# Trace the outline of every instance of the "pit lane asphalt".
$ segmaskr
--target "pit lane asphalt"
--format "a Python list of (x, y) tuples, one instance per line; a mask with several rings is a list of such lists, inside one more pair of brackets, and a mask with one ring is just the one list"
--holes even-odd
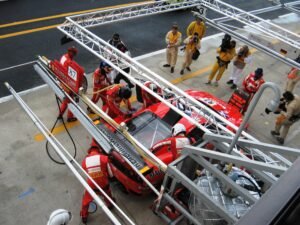
[[(86, 50), (78, 46), (74, 41), (65, 45), (60, 45), (60, 38), (63, 36), (61, 32), (54, 28), (22, 35), (1, 39), (1, 35), (30, 29), (41, 28), (62, 23), (65, 19), (60, 18), (43, 21), (36, 23), (32, 23), (10, 27), (0, 28), (0, 98), (9, 94), (7, 90), (3, 85), (4, 82), (9, 82), (18, 92), (42, 85), (43, 82), (33, 69), (32, 65), (30, 64), (20, 66), (20, 64), (31, 62), (35, 60), (37, 55), (44, 55), (51, 59), (60, 57), (68, 46), (74, 45), (79, 48), (79, 54), (76, 60), (85, 68), (89, 68), (86, 72), (88, 73), (98, 66), (99, 60)], [(109, 39), (113, 33), (118, 32), (131, 51), (133, 57), (161, 49), (165, 47), (164, 37), (171, 24), (176, 21), (184, 35), (186, 27), (193, 18), (190, 12), (187, 10), (156, 15), (103, 26), (91, 29), (98, 35), (105, 40)], [(25, 20), (69, 12), (116, 5), (142, 1), (124, 1), (120, 0), (104, 1), (81, 1), (77, 0), (70, 4), (67, 0), (57, 1), (35, 1), (25, 0), (21, 1), (16, 1), (0, 2), (1, 25), (18, 21)], [(247, 10), (252, 10), (269, 6), (272, 4), (267, 1), (255, 0), (251, 1), (241, 0), (242, 1), (227, 0), (226, 2), (240, 8)], [(273, 18), (285, 12), (274, 11), (263, 16), (267, 18)], [(207, 35), (211, 35), (220, 31), (209, 27), (207, 31)], [(213, 12), (208, 12), (208, 16), (212, 18), (221, 16)]]

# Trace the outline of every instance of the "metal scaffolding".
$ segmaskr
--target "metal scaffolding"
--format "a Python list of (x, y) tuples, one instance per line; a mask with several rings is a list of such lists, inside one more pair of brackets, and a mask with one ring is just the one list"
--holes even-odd
[[(139, 5), (107, 10), (67, 17), (65, 23), (57, 28), (100, 59), (106, 62), (133, 82), (158, 99), (177, 113), (201, 129), (219, 150), (226, 152), (233, 137), (238, 128), (233, 124), (206, 106), (138, 62), (109, 44), (87, 29), (96, 26), (151, 15), (199, 6), (211, 9), (225, 16), (227, 18), (212, 20), (207, 18), (207, 22), (215, 27), (260, 50), (292, 66), (300, 68), (293, 60), (283, 56), (271, 49), (247, 38), (223, 24), (229, 19), (233, 19), (271, 37), (300, 50), (300, 36), (294, 33), (242, 10), (217, 0), (189, 0), (168, 5), (166, 1), (160, 1), (145, 3)], [(163, 186), (165, 191), (161, 193), (163, 198), (175, 205), (183, 215), (196, 224), (200, 224), (189, 212), (172, 198), (175, 188), (179, 184), (186, 186), (191, 192), (203, 200), (208, 207), (212, 209), (229, 223), (237, 222), (237, 218), (229, 213), (224, 206), (220, 205), (206, 193), (198, 189), (193, 180), (181, 171), (182, 165), (187, 158), (194, 160), (197, 164), (209, 171), (232, 188), (252, 205), (256, 200), (247, 192), (232, 182), (227, 176), (216, 170), (214, 166), (206, 161), (203, 157), (208, 157), (243, 165), (266, 183), (267, 187), (271, 185), (278, 179), (275, 175), (283, 173), (292, 163), (280, 154), (285, 152), (276, 148), (272, 153), (272, 146), (267, 146), (246, 132), (242, 132), (240, 137), (232, 152), (233, 156), (215, 152), (208, 152), (202, 148), (205, 140), (196, 148), (188, 147), (185, 155), (166, 168), (166, 175)], [(90, 120), (86, 119), (85, 114), (75, 102), (70, 101), (70, 109), (76, 113), (77, 117), (96, 140), (101, 140), (106, 144), (108, 151), (111, 147), (104, 134), (91, 124)], [(140, 79), (151, 81), (161, 87), (165, 94), (161, 96), (144, 86)], [(68, 97), (61, 88), (55, 85), (55, 81), (45, 78), (45, 80), (61, 98)], [(137, 77), (133, 77), (121, 69), (125, 67), (130, 67)], [(35, 66), (39, 74), (43, 73), (43, 66), (40, 62)], [(200, 118), (206, 118), (204, 125), (199, 123)], [(278, 9), (279, 5), (274, 7), (264, 11)], [(158, 204), (159, 208), (164, 205), (164, 200)], [(299, 155), (296, 150), (291, 150), (294, 154)], [(101, 110), (92, 106), (101, 114)], [(267, 147), (268, 154), (263, 153)], [(155, 162), (159, 165), (159, 161), (153, 158)], [(172, 98), (166, 98), (166, 95), (172, 96)], [(179, 105), (184, 105), (184, 111)], [(159, 168), (165, 168), (164, 164)], [(157, 194), (157, 190), (152, 190)]]
[[(237, 127), (209, 108), (191, 97), (181, 90), (147, 68), (110, 45), (86, 28), (128, 19), (165, 12), (194, 7), (200, 4), (209, 3), (206, 1), (200, 1), (196, 0), (192, 1), (188, 1), (172, 4), (168, 4), (164, 1), (145, 3), (135, 6), (114, 9), (68, 17), (66, 22), (57, 28), (102, 60), (106, 61), (115, 69), (127, 77), (133, 82), (140, 86), (163, 102), (179, 114), (198, 126), (202, 130), (207, 133), (214, 133), (227, 136), (233, 136), (234, 134), (231, 130), (236, 131)], [(136, 73), (138, 77), (146, 80), (150, 80), (168, 92), (171, 90), (174, 97), (171, 102), (158, 95), (148, 88), (144, 86), (140, 81), (121, 70), (126, 66), (131, 68)], [(290, 162), (276, 153), (271, 153), (272, 157), (265, 154), (257, 149), (251, 148), (243, 148), (243, 151), (251, 155), (253, 159), (258, 159), (271, 164), (277, 162), (290, 167)], [(275, 25), (276, 30), (273, 34), (281, 39), (285, 39), (282, 33), (286, 36), (286, 42), (297, 45), (297, 42), (290, 40), (290, 36), (296, 36), (292, 33)], [(233, 7), (232, 11), (238, 15), (230, 17), (236, 19), (242, 17), (238, 14), (245, 14), (247, 18), (252, 18), (249, 13), (243, 12)], [(254, 141), (259, 141), (245, 132), (242, 132), (242, 138)], [(190, 115), (176, 107), (176, 105), (184, 105)], [(200, 124), (197, 122), (200, 117), (206, 118), (206, 124)], [(219, 7), (224, 4), (219, 1), (210, 1)], [(240, 149), (235, 147), (234, 153), (241, 156)], [(222, 149), (226, 149), (228, 145), (223, 143), (218, 146)], [(277, 180), (273, 176), (271, 180)], [(215, 5), (208, 5), (212, 7)]]

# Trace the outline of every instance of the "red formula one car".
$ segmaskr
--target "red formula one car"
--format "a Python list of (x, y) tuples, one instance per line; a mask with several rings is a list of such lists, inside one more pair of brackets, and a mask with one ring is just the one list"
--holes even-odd
[[(164, 104), (162, 103), (157, 103), (145, 109), (138, 110), (131, 118), (124, 120), (121, 118), (114, 118), (118, 123), (125, 122), (128, 128), (128, 132), (148, 149), (158, 142), (171, 136), (171, 129), (177, 122), (185, 125), (187, 132), (187, 136), (195, 140), (194, 145), (202, 141), (203, 131)], [(150, 163), (143, 160), (134, 147), (126, 138), (105, 124), (99, 124), (98, 127), (105, 135), (109, 137), (110, 142), (114, 144), (115, 148), (110, 154), (112, 164), (112, 168), (115, 178), (125, 187), (127, 191), (139, 194), (145, 194), (150, 192), (149, 188), (123, 158), (124, 157), (129, 161), (155, 186), (159, 187), (165, 174), (155, 166)], [(242, 121), (242, 115), (236, 108), (208, 93), (200, 91), (187, 90), (186, 93), (203, 103), (222, 116), (239, 127)], [(152, 153), (168, 165), (173, 159), (173, 155), (165, 146)], [(204, 124), (207, 120), (199, 116), (197, 119), (199, 123)], [(176, 106), (182, 110), (181, 106)]]

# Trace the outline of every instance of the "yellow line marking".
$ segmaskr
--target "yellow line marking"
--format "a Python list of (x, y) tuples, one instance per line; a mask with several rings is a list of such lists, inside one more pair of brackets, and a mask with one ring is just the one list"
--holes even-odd
[[(212, 65), (206, 67), (189, 74), (184, 75), (181, 77), (179, 77), (171, 81), (172, 84), (176, 84), (180, 83), (185, 80), (190, 79), (194, 77), (202, 75), (206, 72), (209, 71), (212, 66)], [(58, 125), (60, 126), (55, 127), (55, 128), (52, 133), (54, 135), (61, 133), (65, 131), (63, 124)], [(43, 134), (39, 133), (34, 136), (34, 140), (39, 142), (45, 140), (45, 138)], [(69, 129), (79, 125), (80, 124), (79, 121), (75, 121), (77, 122), (67, 123), (66, 122), (66, 127)], [(132, 96), (130, 99), (131, 102), (135, 102), (137, 100), (136, 96)], [(89, 117), (92, 119), (93, 119), (97, 117), (97, 115), (93, 115)], [(96, 125), (100, 123), (98, 120), (93, 123), (96, 124)]]
[(197, 76), (199, 76), (209, 71), (213, 65), (212, 63), (211, 65), (210, 65), (206, 67), (196, 71), (189, 74), (184, 75), (175, 79), (170, 82), (173, 84), (177, 84), (189, 79), (193, 78)]
[(11, 37), (18, 36), (22, 35), (36, 32), (40, 31), (47, 30), (55, 28), (61, 24), (55, 24), (57, 25), (52, 25), (38, 28), (27, 30), (11, 33), (3, 35), (0, 35), (0, 39), (10, 38)]
[[(65, 131), (65, 128), (63, 124), (58, 125), (60, 126), (55, 127), (52, 133), (54, 135), (61, 133)], [(80, 122), (78, 121), (74, 121), (76, 122), (69, 122), (71, 123), (65, 122), (67, 129), (70, 129), (79, 125), (80, 125)], [(45, 136), (41, 133), (39, 133), (34, 136), (34, 140), (38, 142), (45, 140)], [(98, 115), (91, 114), (89, 115), (92, 120), (98, 117)], [(96, 122), (95, 120), (95, 124), (99, 124), (99, 123), (98, 119)]]
[(66, 13), (59, 14), (51, 16), (44, 17), (26, 20), (9, 23), (0, 25), (0, 28), (2, 28), (20, 25), (24, 24), (37, 22), (54, 19), (64, 17), (71, 16), (73, 15), (87, 13), (102, 10), (104, 10), (116, 8), (128, 6), (145, 3), (149, 2), (153, 2), (151, 1), (141, 1), (143, 2), (138, 2), (122, 4), (113, 6), (102, 7), (93, 9), (79, 11)]
[[(73, 15), (101, 10), (117, 8), (121, 7), (128, 6), (145, 3), (148, 2), (152, 2), (150, 1), (146, 1), (142, 2), (132, 3), (118, 5), (116, 6), (112, 6), (100, 8), (89, 10), (82, 11), (70, 13), (60, 14), (59, 15), (46, 17), (29, 20), (22, 21), (11, 23), (11, 25), (9, 24), (0, 25), (0, 28), (5, 27), (14, 26), (16, 25), (30, 23), (44, 20), (56, 18)], [(55, 28), (62, 24), (55, 24), (57, 25), (53, 25), (36, 28), (22, 31), (12, 33), (1, 35), (0, 34), (0, 39), (3, 39), (18, 36), (22, 35), (36, 32), (41, 31), (47, 30)]]

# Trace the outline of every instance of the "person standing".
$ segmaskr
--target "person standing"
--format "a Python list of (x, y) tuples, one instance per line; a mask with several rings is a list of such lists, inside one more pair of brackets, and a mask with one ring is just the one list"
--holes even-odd
[[(294, 89), (296, 85), (300, 79), (300, 70), (296, 68), (292, 68), (289, 72), (287, 78), (286, 86), (285, 87), (285, 91), (293, 92)], [(295, 61), (300, 64), (300, 55)]]
[(217, 53), (219, 54), (216, 58), (218, 59), (217, 60), (213, 66), (210, 74), (208, 78), (207, 85), (211, 85), (211, 83), (215, 76), (218, 71), (218, 74), (214, 83), (215, 86), (218, 86), (218, 82), (221, 78), (226, 69), (227, 69), (228, 65), (232, 59), (233, 59), (236, 54), (235, 45), (236, 47), (236, 42), (233, 40), (230, 41), (230, 46), (227, 47), (229, 48), (224, 48), (220, 47), (217, 49)]
[(247, 109), (250, 102), (254, 96), (254, 94), (258, 91), (262, 84), (266, 83), (265, 82), (263, 78), (263, 69), (261, 68), (257, 68), (254, 73), (250, 73), (243, 81), (243, 90), (250, 95), (249, 96), (246, 106), (245, 104), (243, 111), (241, 112), (244, 113), (245, 113)]
[[(67, 68), (74, 59), (78, 52), (78, 50), (73, 46), (69, 48), (68, 49), (67, 53), (63, 55), (60, 59), (60, 63), (63, 67)], [(59, 113), (58, 118), (61, 119), (62, 119), (63, 115), (67, 109), (68, 107), (68, 103), (70, 103), (70, 100), (66, 97), (65, 97), (62, 102), (59, 109)], [(72, 112), (68, 109), (67, 116), (67, 122), (72, 122), (77, 121), (77, 118), (75, 118)], [(74, 99), (75, 97), (73, 93), (68, 89), (70, 88), (64, 88), (67, 93)], [(62, 86), (64, 87), (63, 83)]]
[[(113, 177), (113, 174), (110, 165), (109, 161), (108, 156), (101, 154), (99, 150), (99, 145), (93, 144), (88, 151), (88, 155), (83, 159), (82, 163), (82, 167), (89, 175), (95, 182), (110, 198), (114, 200), (111, 193), (109, 182), (109, 177)], [(89, 213), (88, 212), (89, 204), (93, 201), (93, 197), (85, 190), (82, 200), (82, 204), (80, 214), (83, 223), (86, 224)], [(90, 178), (87, 181), (88, 184), (97, 194), (102, 195), (102, 194), (94, 184)], [(103, 195), (104, 201), (108, 208), (113, 208), (112, 203), (107, 199)]]
[(73, 60), (77, 54), (78, 52), (78, 50), (73, 46), (69, 48), (68, 47), (67, 53), (63, 55), (60, 59), (60, 62), (62, 66), (67, 67), (72, 60), (73, 62)]
[(284, 108), (280, 110), (280, 114), (276, 119), (275, 126), (275, 130), (271, 130), (271, 134), (276, 137), (276, 139), (280, 144), (284, 144), (285, 139), (291, 126), (295, 123), (300, 120), (300, 97), (296, 95), (289, 91), (286, 91), (283, 95), (285, 107)]
[(195, 16), (195, 21), (191, 22), (187, 28), (186, 32), (187, 36), (187, 37), (191, 36), (195, 33), (198, 33), (198, 36), (200, 40), (201, 41), (206, 32), (206, 26), (202, 18), (197, 16), (196, 18)]
[(243, 45), (238, 51), (237, 55), (234, 59), (233, 62), (233, 66), (231, 75), (229, 81), (226, 83), (230, 85), (232, 84), (231, 89), (236, 89), (237, 87), (237, 85), (242, 75), (242, 73), (246, 65), (246, 64), (250, 64), (252, 61), (252, 55), (247, 45)]
[(120, 36), (118, 33), (114, 33), (111, 39), (109, 40), (108, 41), (109, 44), (115, 47), (120, 43), (121, 43), (125, 44), (121, 41)]
[(174, 68), (176, 64), (177, 60), (178, 52), (178, 48), (181, 43), (182, 39), (182, 35), (181, 32), (178, 31), (178, 26), (177, 24), (173, 24), (171, 31), (169, 31), (166, 35), (165, 40), (167, 45), (166, 52), (167, 64), (163, 65), (165, 67), (171, 67), (170, 73), (174, 73)]
[[(114, 83), (117, 84), (121, 83), (120, 82), (120, 80), (124, 80), (127, 84), (129, 88), (133, 88), (134, 86), (135, 85), (131, 83), (131, 82), (126, 76), (119, 72), (114, 79)], [(130, 52), (126, 46), (125, 46), (123, 42), (120, 41), (116, 46), (116, 48), (125, 54), (129, 56), (131, 56)], [(130, 67), (125, 67), (127, 68), (123, 68), (123, 71), (127, 73), (128, 74), (130, 74)]]
[(196, 50), (199, 50), (201, 46), (199, 36), (197, 32), (196, 32), (191, 36), (187, 37), (184, 41), (185, 47), (185, 59), (181, 69), (180, 74), (182, 75), (184, 74), (184, 70), (187, 69), (189, 71), (191, 71), (190, 66), (192, 62), (192, 58), (193, 54)]
[[(107, 76), (111, 71), (112, 69), (110, 65), (105, 62), (101, 62), (98, 68), (94, 71), (93, 78), (93, 96), (91, 100), (92, 102), (96, 104), (99, 100), (101, 98), (103, 106), (104, 104), (105, 106), (106, 94), (106, 88), (113, 84), (108, 80)], [(88, 107), (87, 110), (90, 113), (95, 113), (90, 109), (92, 108)]]

